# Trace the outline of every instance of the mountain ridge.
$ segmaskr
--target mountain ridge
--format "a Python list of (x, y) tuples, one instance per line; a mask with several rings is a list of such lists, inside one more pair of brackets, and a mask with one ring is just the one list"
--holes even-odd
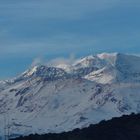
[(96, 124), (102, 120), (108, 120), (113, 117), (117, 117), (121, 116), (125, 114), (138, 113), (140, 112), (140, 76), (139, 78), (140, 69), (138, 64), (140, 64), (140, 57), (137, 57), (129, 55), (115, 53), (109, 54), (104, 53), (99, 55), (93, 56), (89, 56), (78, 60), (69, 66), (72, 69), (68, 70), (54, 66), (41, 65), (35, 66), (31, 68), (15, 78), (5, 81), (0, 81), (0, 123), (2, 124), (0, 128), (0, 135), (3, 136), (4, 135), (3, 126), (4, 128), (3, 116), (9, 114), (9, 124), (6, 124), (6, 127), (10, 128), (10, 135), (28, 135), (32, 133), (44, 134), (45, 133), (60, 133), (66, 131), (66, 132), (77, 128), (83, 128), (88, 126), (91, 124)]

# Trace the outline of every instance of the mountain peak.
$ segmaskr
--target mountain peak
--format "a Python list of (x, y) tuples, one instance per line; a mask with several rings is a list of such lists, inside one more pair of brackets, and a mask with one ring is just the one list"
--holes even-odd
[(97, 56), (101, 59), (105, 59), (109, 57), (115, 57), (120, 53), (114, 52), (116, 53), (105, 53), (97, 54)]
[[(118, 53), (101, 53), (103, 54), (91, 55), (88, 56), (75, 61), (73, 64), (69, 65), (60, 64), (57, 66), (52, 66), (54, 67), (43, 65), (39, 65), (32, 67), (26, 71), (15, 80), (13, 81), (18, 81), (25, 80), (29, 78), (36, 78), (36, 77), (52, 79), (56, 79), (64, 76), (65, 77), (68, 75), (75, 76), (79, 76), (83, 78), (84, 76), (88, 75), (88, 79), (95, 79), (100, 77), (100, 79), (106, 79), (101, 77), (104, 76), (102, 77), (110, 76), (111, 79), (117, 78), (118, 79), (124, 80), (125, 78), (125, 82), (128, 78), (130, 80), (135, 79), (135, 81), (139, 80), (140, 79), (138, 75), (140, 73), (140, 69), (139, 65), (140, 61), (140, 57), (135, 56), (131, 55), (124, 54)], [(101, 75), (97, 77), (96, 76), (96, 75)], [(93, 75), (95, 76), (90, 76)], [(93, 77), (95, 78), (90, 78)]]
[(53, 80), (61, 78), (66, 77), (67, 74), (66, 73), (63, 69), (55, 67), (50, 67), (43, 65), (39, 65), (35, 66), (29, 69), (22, 74), (18, 77), (14, 79), (14, 82), (17, 82), (23, 80), (33, 79), (38, 78), (42, 78), (46, 80)]
[(73, 65), (76, 69), (83, 68), (94, 67), (98, 68), (102, 67), (103, 63), (104, 62), (97, 57), (98, 56), (91, 55), (86, 57), (85, 57), (76, 61)]

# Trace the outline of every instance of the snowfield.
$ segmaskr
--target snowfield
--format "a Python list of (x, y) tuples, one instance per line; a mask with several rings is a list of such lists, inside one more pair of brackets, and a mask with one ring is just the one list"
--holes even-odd
[(140, 57), (135, 56), (116, 53), (110, 54), (104, 53), (94, 56), (89, 56), (78, 60), (70, 65), (60, 65), (53, 67), (42, 65), (36, 66), (26, 71), (19, 76), (13, 79), (5, 81), (0, 81), (0, 135), (3, 136), (4, 134), (4, 127), (9, 130), (11, 137), (14, 137), (20, 135), (27, 135), (33, 133), (43, 134), (44, 133), (59, 133), (64, 131), (68, 131), (72, 130), (76, 128), (81, 128), (89, 126), (91, 124), (95, 124), (105, 119), (108, 120), (113, 117), (117, 117), (125, 114), (129, 114), (133, 112), (138, 113), (140, 112)]

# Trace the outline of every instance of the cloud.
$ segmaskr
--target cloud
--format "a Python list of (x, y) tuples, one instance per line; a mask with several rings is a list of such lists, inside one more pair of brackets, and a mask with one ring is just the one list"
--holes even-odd
[(76, 59), (75, 55), (73, 54), (72, 54), (68, 57), (70, 58), (63, 58), (65, 57), (57, 58), (53, 59), (47, 62), (46, 64), (49, 66), (59, 66), (60, 64), (63, 65), (69, 65), (73, 64)]
[(32, 67), (39, 65), (44, 63), (44, 60), (40, 57), (36, 58), (35, 58), (32, 63), (31, 66)]
[(77, 59), (74, 54), (70, 54), (70, 56), (68, 57), (58, 57), (51, 59), (49, 59), (45, 58), (47, 59), (40, 57), (38, 57), (34, 59), (31, 65), (31, 67), (42, 65), (44, 65), (50, 67), (57, 67), (61, 68), (65, 66), (69, 66), (73, 64)]

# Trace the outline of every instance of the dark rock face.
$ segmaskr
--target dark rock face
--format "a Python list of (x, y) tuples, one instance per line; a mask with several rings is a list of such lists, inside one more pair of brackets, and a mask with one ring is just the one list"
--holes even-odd
[(109, 121), (103, 121), (96, 125), (92, 125), (87, 128), (81, 129), (77, 129), (71, 132), (67, 132), (59, 134), (55, 134), (37, 135), (32, 135), (25, 137), (21, 137), (14, 140), (140, 140), (140, 114), (138, 115), (132, 114), (129, 116), (123, 116), (119, 118), (115, 118)]
[[(47, 81), (51, 81), (65, 78), (69, 75), (62, 69), (53, 67), (49, 67), (41, 65), (42, 66), (36, 66), (36, 68), (34, 67), (30, 69), (18, 77), (14, 79), (13, 83), (14, 81), (14, 83), (19, 82), (23, 80), (31, 80), (39, 78), (41, 78), (41, 80)], [(34, 69), (36, 70), (33, 70)]]

